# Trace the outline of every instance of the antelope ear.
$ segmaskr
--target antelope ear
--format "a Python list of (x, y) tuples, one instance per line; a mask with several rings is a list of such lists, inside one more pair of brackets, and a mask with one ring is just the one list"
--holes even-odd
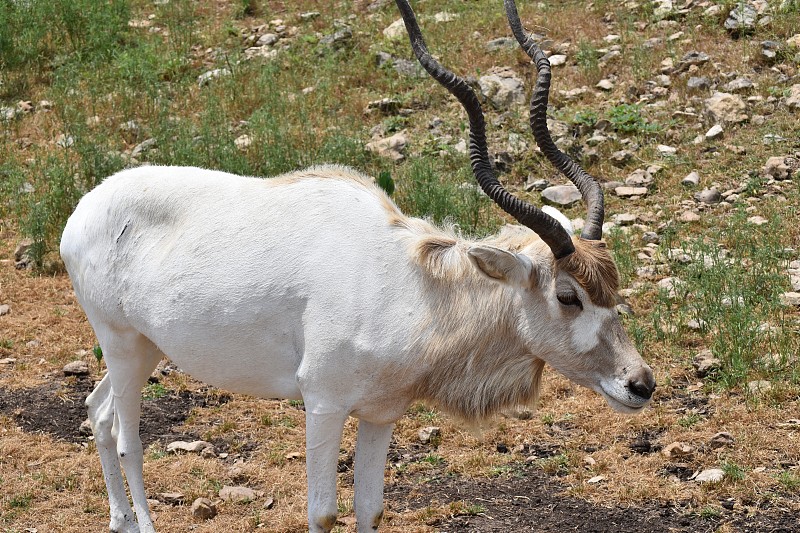
[(511, 284), (529, 286), (532, 272), (532, 263), (526, 255), (512, 253), (495, 247), (483, 245), (473, 245), (468, 251), (468, 256), (477, 269), (486, 276), (494, 280)]

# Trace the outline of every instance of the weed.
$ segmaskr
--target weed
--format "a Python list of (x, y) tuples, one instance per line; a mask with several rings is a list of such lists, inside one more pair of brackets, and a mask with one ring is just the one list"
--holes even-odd
[(621, 133), (630, 134), (652, 135), (662, 131), (664, 127), (658, 124), (648, 122), (641, 113), (641, 106), (633, 104), (619, 104), (609, 110), (607, 116), (615, 130)]
[(596, 76), (600, 74), (599, 61), (599, 54), (597, 48), (590, 42), (585, 40), (581, 40), (578, 45), (579, 47), (576, 56), (576, 62), (586, 76)]
[(33, 499), (32, 495), (28, 493), (11, 497), (8, 504), (10, 508), (20, 510), (24, 510), (29, 508)]
[(797, 472), (791, 471), (783, 471), (778, 477), (778, 482), (782, 485), (784, 489), (792, 493), (800, 493), (800, 476)]
[(479, 504), (471, 503), (458, 500), (449, 504), (449, 514), (452, 516), (477, 516), (486, 513), (487, 509), (483, 506)]
[(162, 398), (167, 395), (169, 391), (163, 384), (159, 383), (148, 383), (143, 389), (142, 396), (143, 400), (154, 400)]
[(710, 506), (706, 506), (701, 510), (699, 514), (701, 518), (708, 519), (715, 519), (721, 517), (722, 513), (718, 508)]
[(421, 461), (422, 462), (435, 466), (443, 465), (445, 461), (443, 457), (435, 453), (429, 453), (422, 458)]
[(734, 463), (730, 462), (724, 462), (722, 465), (722, 469), (725, 474), (726, 479), (734, 481), (741, 481), (746, 478), (746, 474), (745, 469)]
[(678, 419), (677, 423), (681, 426), (686, 428), (690, 428), (703, 420), (703, 418), (700, 414), (692, 413)]

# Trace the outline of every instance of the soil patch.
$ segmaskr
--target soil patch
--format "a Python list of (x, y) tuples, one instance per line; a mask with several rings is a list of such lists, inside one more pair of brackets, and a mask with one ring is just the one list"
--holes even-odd
[(469, 532), (517, 532), (521, 531), (552, 532), (577, 531), (591, 533), (624, 533), (715, 532), (724, 524), (731, 531), (746, 533), (788, 533), (798, 531), (798, 517), (788, 510), (770, 510), (751, 516), (733, 511), (726, 515), (706, 518), (688, 513), (679, 506), (668, 503), (654, 503), (642, 506), (612, 507), (600, 506), (564, 494), (566, 487), (537, 468), (526, 464), (519, 464), (513, 475), (490, 478), (469, 478), (441, 475), (426, 475), (425, 479), (402, 479), (386, 488), (386, 498), (395, 512), (423, 509), (435, 502), (439, 504), (461, 502), (465, 505), (454, 506), (454, 516), (431, 524), (440, 532), (464, 533)]
[[(0, 389), (0, 412), (11, 416), (28, 433), (44, 433), (69, 442), (84, 442), (88, 436), (80, 433), (79, 429), (82, 422), (87, 419), (87, 408), (83, 403), (94, 387), (94, 382), (87, 377), (57, 381), (27, 389)], [(198, 440), (198, 435), (181, 432), (180, 426), (186, 419), (193, 408), (214, 406), (226, 403), (231, 396), (218, 394), (208, 395), (201, 392), (183, 390), (179, 391), (169, 391), (163, 396), (156, 399), (143, 400), (140, 427), (140, 436), (144, 446), (157, 442), (166, 443), (176, 440)], [(215, 443), (218, 451), (227, 451), (225, 443)]]

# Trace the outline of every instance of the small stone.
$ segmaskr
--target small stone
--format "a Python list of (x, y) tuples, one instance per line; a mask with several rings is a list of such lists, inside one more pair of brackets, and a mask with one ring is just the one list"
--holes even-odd
[(708, 77), (703, 76), (701, 77), (690, 77), (687, 82), (687, 88), (692, 89), (710, 89), (711, 83)]
[(721, 361), (712, 354), (711, 350), (703, 350), (694, 357), (693, 364), (696, 370), (697, 376), (703, 378), (719, 369), (721, 366)]
[(301, 13), (299, 16), (302, 21), (309, 21), (314, 19), (320, 16), (320, 12), (314, 11), (309, 12)]
[(239, 150), (244, 151), (252, 144), (252, 139), (248, 134), (244, 134), (234, 139), (234, 144)]
[(530, 192), (535, 190), (538, 191), (543, 191), (550, 186), (550, 182), (546, 179), (531, 179), (526, 182), (525, 187), (526, 191)]
[(386, 97), (381, 99), (368, 102), (365, 113), (369, 113), (376, 110), (385, 115), (396, 115), (400, 110), (401, 104), (399, 100)]
[(0, 365), (9, 365), (14, 363), (18, 360), (15, 358), (2, 358), (4, 359), (0, 359)]
[(568, 206), (582, 200), (582, 196), (579, 190), (573, 185), (559, 185), (549, 187), (542, 192), (542, 197), (551, 203), (562, 206)]
[(735, 443), (735, 439), (730, 433), (726, 432), (718, 432), (710, 439), (709, 443), (711, 447), (715, 449), (724, 447), (729, 446), (733, 446)]
[(695, 194), (694, 198), (698, 202), (709, 205), (718, 203), (722, 201), (722, 197), (720, 192), (714, 187), (701, 191)]
[(301, 452), (293, 451), (295, 452), (290, 452), (284, 455), (285, 459), (289, 460), (293, 460), (303, 458), (303, 453)]
[(725, 475), (723, 470), (719, 469), (708, 469), (699, 473), (693, 480), (699, 483), (715, 483), (719, 482), (723, 480)]
[(697, 213), (693, 211), (684, 211), (678, 218), (679, 221), (689, 223), (693, 222), (697, 222), (701, 220), (701, 216)]
[(748, 391), (752, 394), (759, 394), (771, 390), (772, 386), (771, 382), (764, 380), (756, 380), (748, 382), (747, 387)]
[(256, 491), (247, 487), (239, 486), (224, 486), (219, 492), (219, 496), (225, 501), (242, 502), (255, 500), (265, 494), (261, 491)]
[(179, 451), (191, 453), (201, 453), (210, 448), (213, 452), (214, 447), (211, 443), (201, 440), (191, 442), (181, 441), (174, 441), (168, 444), (165, 451), (172, 453), (178, 453)]
[(396, 20), (383, 30), (383, 34), (387, 39), (392, 40), (398, 40), (405, 36), (406, 31), (404, 23), (402, 18)]
[(132, 149), (131, 153), (131, 157), (135, 158), (145, 152), (150, 150), (157, 145), (157, 141), (155, 138), (150, 138), (137, 145)]
[(724, 130), (722, 126), (718, 124), (716, 124), (709, 129), (705, 134), (705, 138), (709, 140), (716, 139), (722, 137)]
[(200, 87), (204, 86), (208, 84), (213, 80), (217, 79), (221, 77), (229, 76), (232, 73), (227, 69), (213, 69), (215, 70), (208, 71), (198, 76), (197, 80)]
[(2, 304), (4, 305), (0, 305), (0, 316), (2, 316), (7, 315), (11, 313), (11, 307), (7, 304)]
[(587, 483), (592, 484), (596, 484), (606, 480), (606, 476), (599, 475), (593, 477), (588, 480), (587, 479)]
[(627, 213), (621, 213), (619, 214), (615, 214), (612, 218), (615, 224), (622, 226), (628, 226), (633, 224), (636, 222), (637, 218), (635, 214)]
[(157, 494), (157, 500), (165, 504), (170, 505), (182, 505), (185, 499), (185, 494), (178, 492), (166, 492)]
[(626, 187), (618, 187), (614, 189), (615, 194), (619, 197), (624, 198), (639, 197), (647, 195), (648, 189), (645, 187)]
[(729, 93), (721, 92), (715, 92), (708, 98), (703, 101), (706, 117), (713, 124), (719, 124), (723, 125), (732, 124), (737, 124), (745, 121), (749, 118), (746, 113), (746, 105), (744, 101), (740, 96)]
[(275, 499), (270, 497), (265, 500), (263, 505), (262, 506), (263, 509), (268, 510), (274, 508)]
[(69, 363), (63, 367), (63, 372), (65, 376), (77, 376), (88, 375), (89, 371), (88, 364), (84, 361), (73, 361)]
[(660, 244), (660, 236), (656, 233), (651, 231), (647, 231), (642, 234), (642, 241), (646, 244)]
[(770, 221), (769, 220), (761, 216), (754, 216), (747, 219), (748, 223), (755, 224), (753, 225), (760, 226), (766, 224)]
[(611, 80), (605, 79), (604, 79), (597, 83), (595, 87), (604, 91), (609, 91), (613, 90), (614, 86), (614, 84)]
[(444, 23), (453, 21), (457, 19), (458, 15), (453, 13), (445, 12), (439, 12), (434, 15), (434, 21), (438, 23)]
[(402, 153), (405, 149), (408, 141), (405, 132), (400, 132), (390, 137), (373, 141), (369, 143), (365, 146), (366, 149), (382, 157), (387, 157), (397, 162), (405, 158), (404, 154)]
[(193, 517), (200, 520), (208, 520), (214, 518), (217, 513), (217, 507), (210, 499), (201, 497), (196, 499), (192, 504), (191, 511)]
[(628, 150), (620, 150), (611, 154), (611, 162), (615, 165), (621, 167), (631, 160), (633, 156), (632, 152)]
[(741, 2), (737, 7), (731, 10), (724, 24), (725, 29), (729, 31), (734, 37), (736, 37), (751, 33), (755, 28), (756, 19), (758, 14), (755, 8), (751, 5), (747, 3)]
[(681, 183), (685, 186), (691, 186), (693, 187), (698, 185), (700, 180), (699, 174), (695, 170), (682, 179)]
[(481, 95), (496, 109), (501, 110), (506, 110), (518, 105), (526, 103), (524, 84), (515, 71), (507, 67), (495, 67), (490, 70), (488, 74), (479, 78), (478, 83)]
[(494, 39), (486, 43), (487, 50), (491, 51), (495, 51), (503, 49), (516, 49), (517, 45), (517, 41), (513, 38), (509, 37), (499, 37), (501, 38)]
[(665, 145), (657, 145), (657, 150), (663, 155), (669, 156), (674, 155), (677, 153), (677, 148), (672, 147)]
[(271, 46), (278, 42), (280, 37), (276, 34), (272, 33), (268, 33), (261, 35), (258, 39), (255, 44), (257, 46)]
[(800, 306), (800, 292), (785, 292), (779, 296), (781, 305), (788, 306)]
[(85, 436), (89, 436), (93, 435), (93, 432), (90, 420), (86, 418), (80, 425), (78, 431), (80, 435)]
[(549, 57), (549, 61), (552, 67), (553, 66), (561, 66), (565, 64), (566, 64), (567, 56), (563, 54), (556, 54)]
[(695, 448), (689, 444), (684, 442), (674, 442), (662, 448), (662, 454), (669, 459), (683, 459), (691, 457), (694, 454)]
[(780, 156), (773, 156), (768, 159), (763, 168), (762, 171), (764, 175), (779, 180), (786, 180), (791, 178), (793, 169), (790, 165), (786, 164), (786, 160), (791, 158)]
[(749, 78), (740, 77), (733, 80), (726, 84), (722, 87), (724, 91), (732, 93), (740, 92), (744, 92), (748, 91), (756, 86)]
[(426, 427), (419, 430), (418, 435), (420, 442), (424, 444), (428, 444), (441, 438), (441, 428), (434, 426), (429, 426), (431, 427)]

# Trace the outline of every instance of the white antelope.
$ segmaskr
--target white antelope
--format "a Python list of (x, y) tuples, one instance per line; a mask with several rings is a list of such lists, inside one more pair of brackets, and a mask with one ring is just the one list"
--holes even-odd
[[(339, 166), (320, 166), (265, 180), (194, 168), (142, 167), (114, 174), (82, 199), (63, 232), (60, 250), (80, 301), (101, 345), (109, 371), (86, 401), (110, 502), (110, 529), (117, 532), (154, 531), (143, 482), (143, 453), (138, 431), (142, 385), (164, 355), (192, 376), (232, 392), (305, 401), (309, 530), (329, 532), (337, 519), (336, 474), (342, 427), (349, 415), (359, 419), (355, 466), (355, 509), (359, 532), (377, 529), (383, 513), (384, 466), (394, 423), (414, 400), (428, 401), (466, 421), (478, 421), (507, 408), (534, 402), (546, 362), (575, 382), (597, 391), (617, 411), (632, 413), (645, 408), (655, 387), (654, 376), (624, 332), (615, 308), (618, 279), (615, 265), (601, 237), (604, 199), (597, 183), (555, 148), (545, 126), (550, 64), (521, 28), (512, 0), (505, 0), (509, 20), (524, 50), (536, 61), (539, 74), (531, 105), (531, 122), (539, 147), (584, 193), (590, 214), (580, 239), (572, 237), (568, 221), (557, 212), (552, 216), (510, 195), (493, 176), (486, 148), (483, 115), (475, 95), (465, 82), (439, 65), (427, 52), (413, 13), (406, 0), (397, 0), (417, 57), (430, 74), (458, 98), (469, 114), (471, 162), (476, 178), (485, 192), (526, 227), (510, 226), (491, 238), (473, 242), (419, 219), (405, 217), (381, 190), (356, 171)], [(120, 466), (124, 470), (134, 507), (128, 501)]]

